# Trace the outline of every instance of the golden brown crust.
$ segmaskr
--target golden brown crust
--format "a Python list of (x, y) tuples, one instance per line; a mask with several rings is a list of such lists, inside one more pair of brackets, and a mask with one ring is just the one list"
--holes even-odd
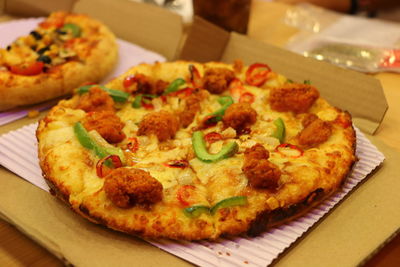
[[(96, 175), (96, 164), (99, 160), (95, 153), (83, 147), (77, 140), (72, 128), (75, 123), (84, 121), (87, 114), (84, 110), (75, 108), (83, 96), (74, 96), (71, 100), (63, 101), (49, 112), (46, 118), (41, 121), (37, 130), (40, 164), (45, 178), (56, 195), (68, 203), (74, 211), (92, 221), (116, 230), (143, 237), (194, 240), (215, 239), (222, 235), (258, 234), (266, 229), (300, 216), (335, 192), (344, 181), (355, 161), (355, 134), (349, 114), (333, 107), (319, 97), (307, 110), (308, 114), (296, 114), (298, 111), (279, 112), (270, 107), (268, 101), (272, 88), (267, 85), (260, 89), (244, 84), (244, 90), (255, 95), (253, 103), (235, 105), (223, 121), (202, 130), (205, 135), (218, 133), (212, 142), (205, 142), (209, 153), (216, 153), (228, 142), (236, 142), (239, 148), (235, 156), (211, 163), (202, 162), (194, 155), (191, 138), (193, 132), (205, 117), (221, 107), (217, 95), (208, 93), (203, 97), (192, 96), (194, 102), (188, 105), (187, 95), (172, 95), (151, 99), (152, 109), (133, 108), (130, 101), (115, 111), (117, 115), (125, 125), (122, 130), (127, 137), (115, 146), (124, 149), (126, 165), (113, 171), (117, 175), (101, 178)], [(197, 64), (191, 61), (138, 66), (108, 84), (108, 88), (125, 91), (124, 80), (139, 73), (169, 83), (180, 77), (189, 77), (188, 64), (194, 64), (202, 76), (210, 68), (225, 68), (232, 70), (233, 66), (220, 63)], [(216, 208), (213, 214), (202, 212), (198, 217), (185, 213), (184, 209), (196, 205), (208, 207), (218, 207), (218, 203), (232, 197), (247, 199), (243, 204)], [(324, 134), (311, 146), (302, 144), (298, 139), (304, 129), (310, 127), (311, 136), (329, 123), (330, 136)], [(279, 146), (279, 140), (272, 136), (278, 127), (273, 122), (280, 117), (286, 125), (286, 134), (284, 141), (289, 146)], [(189, 113), (192, 106), (195, 111), (187, 123), (191, 127), (183, 127), (180, 113), (186, 109)], [(235, 127), (231, 124), (244, 109), (249, 116)], [(239, 135), (235, 129), (249, 127), (251, 131)], [(282, 87), (285, 82), (280, 82), (276, 73), (274, 80), (277, 87)], [(130, 193), (139, 195), (139, 201), (129, 199)], [(144, 170), (133, 175), (127, 174), (136, 169)], [(124, 178), (139, 179), (132, 184)], [(240, 75), (245, 73), (247, 68), (243, 66)], [(231, 92), (224, 91), (224, 97)]]
[(115, 37), (111, 31), (103, 24), (95, 20), (84, 15), (72, 14), (65, 14), (65, 23), (72, 23), (80, 26), (85, 34), (76, 45), (76, 51), (81, 60), (80, 61), (72, 60), (57, 66), (53, 67), (47, 72), (43, 72), (37, 75), (28, 76), (15, 74), (7, 70), (0, 70), (0, 111), (23, 105), (34, 104), (61, 96), (71, 94), (72, 90), (84, 82), (99, 82), (106, 74), (112, 70), (117, 59), (117, 46)]

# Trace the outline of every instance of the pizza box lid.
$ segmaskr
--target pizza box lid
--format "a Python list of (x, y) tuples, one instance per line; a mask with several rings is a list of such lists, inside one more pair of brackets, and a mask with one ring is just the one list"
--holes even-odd
[[(326, 63), (312, 60), (235, 33), (229, 33), (197, 17), (187, 35), (181, 17), (161, 8), (125, 0), (60, 0), (56, 1), (48, 0), (0, 0), (0, 6), (4, 15), (21, 16), (41, 16), (60, 9), (88, 14), (103, 21), (121, 38), (162, 54), (169, 60), (179, 59), (205, 61), (220, 60), (230, 62), (236, 59), (241, 59), (248, 64), (258, 61), (267, 63), (275, 70), (296, 81), (311, 80), (328, 100), (333, 104), (352, 113), (356, 125), (365, 132), (373, 134), (379, 126), (388, 107), (382, 88), (378, 80), (366, 75), (342, 69)], [(138, 239), (121, 234), (110, 233), (95, 225), (89, 223), (73, 214), (61, 203), (45, 192), (20, 179), (16, 179), (15, 175), (1, 168), (0, 175), (5, 179), (0, 179), (0, 214), (5, 219), (60, 258), (79, 266), (109, 266), (117, 259), (124, 258), (124, 262), (137, 262), (144, 266), (169, 265), (178, 266), (189, 264)], [(331, 263), (333, 258), (341, 258), (343, 265), (356, 265), (387, 239), (398, 227), (399, 214), (391, 208), (400, 206), (400, 199), (395, 196), (394, 188), (400, 188), (400, 181), (393, 179), (400, 170), (396, 164), (400, 159), (399, 154), (371, 137), (373, 141), (389, 160), (374, 175), (332, 212), (335, 216), (327, 216), (316, 228), (309, 232), (277, 261), (276, 265), (303, 265)], [(0, 134), (15, 129), (33, 121), (26, 118), (1, 127)], [(134, 244), (135, 250), (128, 249), (120, 242), (112, 242), (111, 236)], [(372, 215), (375, 229), (380, 231), (373, 231), (370, 224)], [(62, 231), (69, 228), (79, 228), (79, 231)], [(357, 253), (351, 253), (351, 247), (357, 247)], [(344, 253), (343, 248), (348, 248), (349, 253)]]

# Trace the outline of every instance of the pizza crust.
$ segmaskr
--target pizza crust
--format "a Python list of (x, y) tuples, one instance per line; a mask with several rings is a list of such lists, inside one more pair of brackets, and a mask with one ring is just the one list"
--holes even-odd
[(71, 93), (74, 88), (85, 82), (94, 83), (98, 82), (113, 69), (117, 59), (118, 54), (116, 40), (114, 35), (104, 24), (85, 15), (70, 14), (65, 18), (66, 23), (73, 23), (81, 27), (83, 33), (87, 32), (89, 34), (84, 36), (86, 41), (80, 46), (84, 61), (68, 61), (65, 63), (54, 67), (50, 73), (43, 72), (37, 75), (29, 76), (18, 75), (6, 70), (0, 70), (0, 111), (9, 109), (18, 106), (34, 104), (69, 94)]

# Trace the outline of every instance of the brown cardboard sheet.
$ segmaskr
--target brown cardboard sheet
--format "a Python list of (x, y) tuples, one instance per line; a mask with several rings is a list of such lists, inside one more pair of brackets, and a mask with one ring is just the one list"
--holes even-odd
[[(78, 266), (121, 266), (134, 264), (142, 266), (184, 266), (188, 263), (164, 252), (139, 239), (115, 232), (93, 224), (78, 216), (49, 194), (0, 167), (0, 215), (63, 260)], [(400, 199), (398, 195), (400, 188), (399, 171), (400, 154), (371, 138), (386, 157), (384, 164), (317, 225), (295, 244), (276, 262), (278, 266), (353, 266), (358, 264), (398, 229), (400, 218)], [(370, 77), (350, 71), (346, 71), (322, 62), (317, 62), (236, 34), (220, 38), (212, 56), (206, 52), (210, 44), (206, 45), (203, 36), (217, 32), (222, 35), (220, 30), (200, 20), (187, 40), (182, 57), (186, 59), (231, 61), (240, 57), (247, 63), (258, 61), (267, 62), (275, 70), (297, 81), (309, 79), (322, 91), (323, 96), (335, 105), (351, 111), (359, 127), (369, 133), (373, 133), (384, 116), (387, 105), (382, 89), (378, 81)], [(79, 12), (87, 13), (105, 22), (122, 38), (161, 53), (169, 59), (175, 59), (182, 39), (182, 23), (175, 15), (155, 7), (134, 3), (127, 0), (79, 0), (73, 9)], [(32, 119), (23, 119), (0, 128), (0, 134), (16, 129), (33, 121)], [(15, 4), (24, 0), (7, 0)], [(155, 20), (153, 14), (158, 14)]]
[(120, 38), (159, 53), (165, 56), (169, 60), (176, 58), (177, 52), (181, 42), (183, 29), (183, 24), (180, 16), (169, 11), (152, 5), (145, 5), (131, 1), (125, 0), (79, 0), (73, 8), (74, 12), (87, 14), (97, 18), (103, 22)]
[(73, 0), (56, 0), (58, 1), (50, 0), (37, 0), (33, 1), (27, 0), (4, 0), (4, 12), (11, 15), (18, 16), (26, 17), (33, 16), (37, 17), (38, 16), (44, 16), (53, 11), (62, 10), (71, 10), (73, 5), (75, 1)]
[(186, 60), (191, 60), (201, 62), (215, 61), (219, 61), (228, 42), (230, 38), (230, 34), (224, 30), (212, 24), (201, 18), (196, 16), (194, 19), (192, 26), (189, 32), (184, 45), (180, 54), (179, 59)]

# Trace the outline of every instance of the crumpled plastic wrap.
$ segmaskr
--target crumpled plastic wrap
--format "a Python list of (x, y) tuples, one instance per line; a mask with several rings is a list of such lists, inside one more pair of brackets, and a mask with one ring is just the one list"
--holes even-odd
[(384, 21), (348, 16), (330, 11), (308, 4), (302, 4), (288, 10), (285, 19), (285, 23), (299, 29), (299, 33), (290, 40), (287, 45), (288, 49), (303, 55), (309, 57), (330, 62), (339, 66), (363, 72), (371, 73), (382, 72), (400, 72), (400, 24), (392, 23)]

